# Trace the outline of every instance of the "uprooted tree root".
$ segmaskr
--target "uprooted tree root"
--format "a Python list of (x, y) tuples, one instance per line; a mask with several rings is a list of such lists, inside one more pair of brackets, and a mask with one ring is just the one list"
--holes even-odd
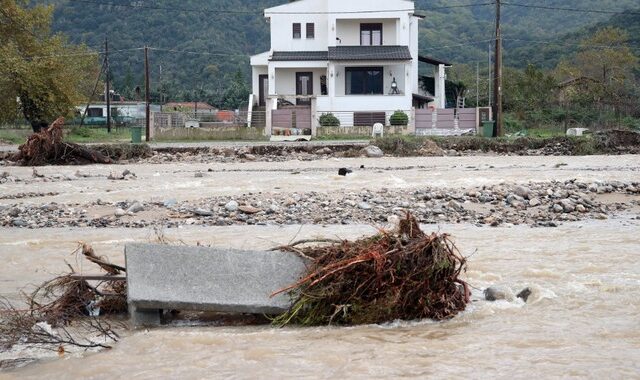
[(112, 160), (98, 151), (84, 147), (80, 145), (63, 141), (63, 134), (64, 118), (60, 117), (55, 121), (46, 129), (32, 135), (28, 137), (27, 142), (19, 147), (19, 152), (12, 157), (12, 161), (19, 162), (24, 165), (31, 166), (73, 164), (85, 164), (92, 163), (107, 164), (112, 163)]
[(85, 276), (78, 275), (70, 265), (71, 273), (56, 278), (41, 285), (31, 294), (25, 297), (28, 309), (19, 309), (6, 300), (0, 300), (0, 351), (9, 349), (18, 344), (35, 347), (56, 349), (63, 352), (65, 346), (73, 346), (83, 348), (110, 348), (109, 344), (118, 340), (118, 335), (110, 322), (101, 316), (121, 314), (127, 312), (126, 295), (126, 282), (121, 279), (110, 279), (111, 276), (121, 275), (126, 269), (109, 263), (103, 258), (97, 256), (89, 245), (81, 243), (77, 251), (82, 253), (84, 258), (97, 265), (107, 274), (96, 284), (92, 285)]
[(424, 319), (445, 320), (453, 317), (465, 309), (470, 297), (468, 285), (458, 277), (466, 270), (466, 261), (446, 234), (434, 234), (428, 235), (421, 231), (415, 218), (409, 215), (401, 221), (398, 231), (392, 233), (383, 231), (374, 236), (351, 242), (345, 241), (323, 246), (299, 248), (299, 243), (277, 249), (294, 252), (311, 260), (307, 275), (295, 284), (276, 293), (290, 292), (295, 301), (288, 312), (276, 318), (273, 323), (281, 326), (291, 324), (308, 325), (351, 325), (389, 322), (395, 320), (409, 320)]

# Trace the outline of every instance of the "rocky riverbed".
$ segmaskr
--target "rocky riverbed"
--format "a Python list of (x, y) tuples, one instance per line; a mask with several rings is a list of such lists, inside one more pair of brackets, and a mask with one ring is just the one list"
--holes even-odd
[[(411, 190), (391, 189), (349, 191), (338, 194), (312, 191), (288, 193), (247, 193), (235, 196), (218, 196), (180, 202), (172, 197), (159, 201), (130, 200), (115, 202), (96, 201), (85, 203), (61, 204), (56, 203), (0, 205), (0, 226), (26, 228), (61, 227), (117, 227), (140, 228), (159, 226), (170, 228), (188, 225), (212, 226), (239, 225), (344, 224), (368, 224), (383, 225), (392, 224), (406, 212), (411, 212), (424, 224), (448, 223), (467, 223), (482, 226), (518, 225), (522, 224), (541, 227), (555, 227), (564, 222), (592, 219), (605, 219), (623, 213), (632, 213), (640, 219), (640, 183), (615, 181), (587, 182), (569, 180), (513, 185), (504, 184), (463, 189), (424, 188)], [(16, 198), (36, 197), (41, 194), (15, 194)], [(127, 173), (121, 180), (135, 178), (134, 173)]]

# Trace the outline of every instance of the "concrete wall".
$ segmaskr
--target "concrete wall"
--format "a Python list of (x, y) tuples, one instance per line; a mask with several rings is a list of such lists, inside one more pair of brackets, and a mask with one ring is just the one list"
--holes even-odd
[(249, 128), (242, 126), (229, 126), (210, 128), (206, 128), (206, 123), (202, 123), (203, 128), (163, 128), (155, 129), (154, 141), (169, 141), (194, 140), (265, 140), (264, 133), (264, 128)]
[[(328, 136), (360, 136), (364, 137), (368, 136), (372, 136), (372, 127), (318, 127), (317, 132), (317, 137)], [(411, 128), (407, 126), (406, 127), (386, 126), (384, 128), (384, 135), (407, 135), (412, 134)]]

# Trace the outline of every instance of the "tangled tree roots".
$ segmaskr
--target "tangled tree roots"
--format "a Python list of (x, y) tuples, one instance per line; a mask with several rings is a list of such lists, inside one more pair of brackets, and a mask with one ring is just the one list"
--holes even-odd
[(96, 163), (107, 164), (113, 162), (110, 158), (95, 150), (89, 149), (80, 145), (63, 141), (63, 134), (64, 118), (61, 117), (52, 123), (50, 127), (37, 133), (31, 134), (24, 145), (19, 146), (19, 152), (14, 156), (12, 160), (30, 166), (38, 166), (52, 164), (81, 164)]
[(298, 244), (281, 248), (312, 259), (307, 275), (297, 283), (276, 293), (290, 292), (295, 298), (294, 304), (287, 313), (275, 319), (274, 324), (326, 325), (330, 324), (345, 325), (383, 323), (399, 319), (404, 320), (429, 319), (442, 320), (452, 318), (465, 308), (470, 296), (468, 285), (458, 277), (466, 268), (466, 261), (446, 234), (427, 235), (421, 231), (415, 218), (409, 215), (401, 221), (398, 231), (394, 233), (382, 231), (375, 236), (352, 242), (346, 241), (318, 247), (297, 248)]
[(127, 313), (126, 296), (126, 282), (121, 279), (110, 279), (110, 277), (122, 274), (124, 268), (109, 263), (104, 259), (97, 256), (89, 245), (81, 243), (78, 249), (87, 260), (97, 265), (107, 273), (97, 284), (91, 284), (86, 276), (78, 275), (72, 267), (70, 274), (58, 277), (39, 286), (31, 295), (26, 297), (28, 308), (21, 310), (5, 300), (0, 300), (0, 351), (9, 349), (18, 344), (63, 350), (65, 345), (85, 348), (109, 348), (109, 344), (118, 340), (118, 336), (109, 321), (99, 316)]

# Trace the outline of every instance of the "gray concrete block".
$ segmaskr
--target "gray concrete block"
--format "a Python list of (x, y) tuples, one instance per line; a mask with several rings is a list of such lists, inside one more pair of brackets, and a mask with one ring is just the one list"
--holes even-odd
[(141, 309), (130, 303), (129, 306), (129, 312), (131, 323), (134, 328), (143, 327), (150, 327), (157, 326), (161, 324), (161, 316), (162, 310), (158, 309)]
[[(141, 244), (130, 244), (125, 247), (129, 305), (136, 311), (166, 309), (227, 312), (231, 313), (278, 314), (287, 310), (291, 304), (288, 294), (281, 294), (271, 299), (271, 294), (296, 282), (306, 271), (305, 261), (295, 254), (277, 251), (247, 251), (217, 248), (173, 246)], [(140, 319), (145, 320), (145, 316), (141, 314)]]

